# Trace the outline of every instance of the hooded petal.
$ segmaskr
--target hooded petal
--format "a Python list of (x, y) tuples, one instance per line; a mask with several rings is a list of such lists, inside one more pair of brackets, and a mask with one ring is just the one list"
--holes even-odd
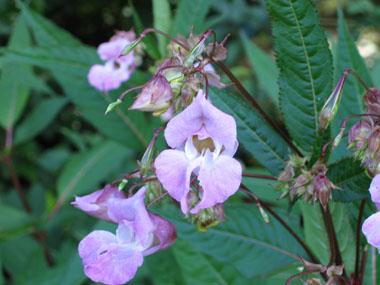
[[(165, 137), (168, 144), (171, 148), (176, 148), (183, 144), (187, 139), (194, 135), (204, 127), (209, 137), (218, 142), (224, 145), (225, 148), (232, 149), (235, 147), (236, 139), (236, 124), (233, 117), (221, 111), (212, 105), (210, 101), (206, 99), (203, 90), (199, 90), (197, 96), (189, 106), (182, 112), (170, 120), (165, 130)], [(204, 131), (202, 131), (202, 135), (204, 135)]]
[(203, 190), (201, 201), (189, 212), (193, 213), (197, 213), (199, 209), (211, 207), (219, 203), (223, 203), (226, 199), (237, 191), (240, 185), (242, 177), (242, 167), (238, 161), (228, 156), (222, 155), (219, 156), (214, 160), (211, 153), (207, 153), (204, 161), (200, 169), (198, 178)]
[(123, 222), (132, 228), (135, 232), (139, 240), (141, 240), (142, 244), (145, 245), (149, 235), (155, 228), (155, 226), (151, 220), (147, 211), (144, 203), (145, 195), (145, 187), (141, 187), (138, 192), (131, 197), (127, 199), (114, 199), (109, 201), (108, 206), (108, 215), (113, 222), (119, 223)]
[(156, 173), (157, 177), (164, 187), (168, 192), (175, 200), (180, 201), (183, 196), (186, 196), (189, 190), (186, 184), (187, 178), (187, 169), (190, 162), (183, 151), (175, 150), (165, 150), (159, 154), (155, 161)]
[(153, 245), (153, 246), (143, 252), (143, 255), (146, 256), (155, 253), (156, 251), (163, 250), (170, 246), (176, 241), (177, 235), (176, 229), (173, 224), (169, 221), (157, 215), (149, 213), (150, 217), (155, 225), (156, 225), (156, 229), (153, 233), (155, 237), (155, 241)]
[(142, 265), (143, 259), (141, 252), (129, 244), (117, 243), (116, 236), (111, 233), (104, 231), (94, 231), (84, 238), (79, 245), (79, 254), (83, 262), (85, 274), (93, 281), (113, 285), (126, 283), (134, 277), (138, 267)]
[(380, 212), (376, 212), (378, 213), (373, 214), (364, 221), (362, 228), (362, 230), (365, 235), (367, 239), (368, 243), (380, 249)]
[(377, 174), (373, 179), (370, 185), (369, 191), (370, 191), (372, 201), (376, 203), (380, 203), (380, 174)]
[(112, 219), (108, 215), (108, 204), (109, 200), (114, 199), (124, 199), (125, 197), (124, 192), (118, 190), (118, 187), (113, 187), (110, 185), (106, 185), (104, 188), (88, 195), (81, 197), (75, 197), (75, 201), (70, 204), (74, 205), (77, 208), (85, 212), (90, 215), (107, 221), (112, 222)]

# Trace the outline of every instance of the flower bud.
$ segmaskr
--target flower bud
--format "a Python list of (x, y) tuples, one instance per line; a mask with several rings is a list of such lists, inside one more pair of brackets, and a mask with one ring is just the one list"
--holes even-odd
[(380, 144), (380, 129), (375, 129), (371, 134), (368, 139), (368, 151), (373, 154), (376, 153), (379, 148)]
[(370, 123), (373, 120), (369, 119), (364, 119), (358, 122), (350, 129), (348, 139), (348, 147), (350, 148), (356, 145), (357, 146), (356, 150), (363, 148), (365, 144), (366, 145), (368, 138), (368, 137), (372, 130), (372, 127)]
[(215, 226), (222, 222), (227, 220), (226, 218), (223, 204), (216, 204), (216, 205), (210, 208), (204, 209), (200, 209), (198, 213), (196, 216), (197, 230), (201, 232), (206, 232), (207, 228)]
[(122, 51), (121, 55), (124, 56), (125, 56), (132, 52), (137, 46), (141, 41), (144, 38), (140, 37), (138, 38), (127, 45), (126, 45)]
[(161, 74), (157, 74), (145, 84), (140, 94), (137, 95), (134, 103), (129, 109), (133, 110), (148, 111), (161, 111), (161, 110), (165, 111), (169, 108), (170, 104), (170, 100), (172, 99), (173, 95), (172, 90), (169, 83), (165, 77)]
[(370, 90), (366, 92), (366, 93), (364, 96), (364, 103), (366, 107), (368, 113), (375, 114), (380, 114), (380, 91), (376, 88), (370, 88)]
[(106, 115), (110, 112), (116, 109), (122, 102), (122, 100), (118, 99), (114, 102), (109, 104), (105, 112), (105, 116)]
[(320, 116), (320, 126), (323, 132), (326, 129), (338, 110), (342, 92), (343, 86), (347, 75), (346, 71), (341, 77), (338, 83), (330, 96), (325, 103), (321, 111)]

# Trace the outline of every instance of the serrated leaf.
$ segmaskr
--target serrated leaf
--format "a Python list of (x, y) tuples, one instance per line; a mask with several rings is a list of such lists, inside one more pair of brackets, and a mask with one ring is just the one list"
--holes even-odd
[(50, 99), (46, 99), (40, 102), (40, 104), (33, 110), (31, 112), (16, 129), (15, 138), (15, 143), (22, 143), (34, 137), (44, 130), (54, 119), (59, 112), (64, 107), (68, 100), (65, 98), (52, 98)]
[(181, 0), (177, 8), (172, 28), (172, 35), (177, 37), (177, 34), (187, 37), (189, 34), (192, 27), (194, 27), (194, 34), (198, 34), (202, 32), (203, 23), (213, 1), (214, 0)]
[(241, 38), (247, 55), (251, 65), (260, 83), (264, 89), (276, 105), (278, 106), (279, 102), (279, 90), (277, 82), (278, 75), (278, 71), (274, 60), (251, 41), (250, 41), (245, 33), (241, 33)]
[[(171, 13), (170, 4), (168, 0), (152, 0), (153, 12), (153, 24), (155, 28), (162, 31), (166, 33), (170, 33), (171, 23)], [(166, 54), (166, 47), (169, 41), (166, 37), (164, 37), (161, 35), (157, 34), (158, 43), (160, 52), (163, 58)]]
[(361, 167), (359, 162), (355, 161), (351, 158), (347, 158), (336, 163), (330, 165), (327, 175), (331, 181), (339, 187), (345, 191), (333, 190), (332, 192), (334, 201), (349, 202), (356, 200), (368, 198), (370, 192), (368, 191), (371, 180), (367, 176), (363, 167)]
[(215, 88), (210, 88), (209, 93), (210, 98), (215, 106), (234, 117), (236, 121), (238, 130), (238, 137), (239, 143), (265, 167), (273, 174), (276, 175), (284, 168), (290, 151), (286, 143), (281, 136), (276, 133), (257, 113), (254, 109), (249, 107), (241, 100), (235, 97)]
[[(361, 77), (368, 86), (372, 87), (373, 83), (371, 77), (363, 59), (362, 59), (350, 34), (347, 26), (345, 22), (343, 13), (340, 7), (338, 9), (338, 42), (336, 46), (335, 59), (334, 85), (338, 82), (345, 69), (351, 69)], [(363, 97), (365, 90), (359, 81), (351, 74), (349, 74), (346, 79), (339, 108), (337, 113), (331, 124), (332, 133), (333, 137), (339, 133), (341, 123), (346, 117), (364, 112), (364, 106)], [(346, 138), (332, 153), (331, 158), (334, 161), (341, 159), (350, 155), (350, 152), (346, 150), (347, 140)], [(350, 120), (347, 124), (347, 131), (355, 122), (355, 120)]]
[(295, 142), (306, 151), (310, 151), (318, 134), (319, 124), (319, 113), (326, 99), (331, 94), (332, 59), (324, 31), (321, 26), (318, 14), (311, 0), (266, 0), (267, 8), (272, 21), (272, 30), (277, 64), (280, 70), (279, 80), (280, 94), (280, 102), (286, 126)]
[[(304, 230), (306, 243), (315, 255), (321, 262), (324, 266), (328, 264), (330, 257), (330, 252), (328, 236), (321, 211), (321, 207), (317, 204), (313, 205), (309, 205), (302, 202), (301, 207), (304, 220)], [(331, 214), (339, 246), (345, 266), (345, 269), (350, 272), (354, 270), (355, 254), (355, 246), (351, 246), (355, 244), (355, 239), (347, 211), (344, 204), (336, 203), (332, 203), (330, 207)]]
[[(270, 217), (270, 227), (263, 221), (255, 205), (234, 204), (236, 205), (226, 205), (225, 208), (228, 221), (210, 229), (205, 233), (197, 232), (194, 225), (190, 225), (186, 221), (180, 220), (173, 220), (174, 214), (166, 216), (175, 224), (178, 232), (178, 236), (203, 253), (209, 255), (218, 261), (231, 264), (247, 278), (260, 275), (266, 275), (294, 262), (298, 261), (298, 256), (304, 256), (303, 250), (290, 234), (272, 217)], [(288, 223), (298, 232), (295, 219), (289, 216)]]
[(59, 176), (57, 184), (58, 198), (57, 204), (61, 204), (72, 198), (75, 195), (85, 194), (96, 189), (103, 180), (106, 179), (110, 172), (117, 170), (121, 165), (122, 161), (131, 153), (127, 149), (113, 142), (106, 141), (86, 151), (73, 156), (68, 160)]

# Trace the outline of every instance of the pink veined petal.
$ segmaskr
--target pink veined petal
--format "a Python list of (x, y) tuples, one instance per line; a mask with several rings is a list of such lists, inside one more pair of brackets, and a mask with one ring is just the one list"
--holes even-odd
[(143, 254), (145, 256), (155, 253), (156, 251), (163, 250), (170, 246), (176, 241), (177, 235), (176, 229), (173, 224), (169, 221), (157, 215), (153, 214), (149, 214), (156, 227), (156, 229), (153, 233), (155, 237), (155, 242), (152, 247), (144, 251)]
[(131, 42), (127, 39), (123, 38), (118, 38), (118, 39), (107, 42), (100, 44), (97, 51), (101, 59), (105, 61), (118, 59), (120, 56), (125, 46), (126, 46)]
[(118, 73), (117, 72), (115, 77), (115, 72), (111, 68), (101, 65), (95, 65), (93, 66), (92, 66), (88, 74), (88, 80), (90, 84), (99, 90), (104, 91), (106, 92), (110, 90), (119, 88), (121, 85), (120, 77)]
[(134, 277), (138, 267), (142, 265), (143, 259), (142, 253), (129, 244), (117, 243), (116, 236), (111, 233), (104, 231), (94, 231), (84, 238), (79, 245), (79, 252), (80, 256), (83, 260), (85, 274), (93, 281), (113, 285), (126, 283)]
[(380, 249), (380, 212), (376, 212), (378, 213), (373, 214), (364, 221), (362, 228), (362, 230), (365, 235), (367, 239), (368, 243)]
[(85, 212), (90, 215), (107, 221), (112, 222), (112, 221), (108, 215), (108, 206), (107, 204), (110, 199), (123, 199), (126, 197), (122, 191), (119, 191), (117, 187), (111, 187), (109, 184), (102, 189), (82, 197), (75, 197), (75, 201), (70, 204), (74, 205), (77, 208)]
[(189, 212), (193, 213), (197, 213), (199, 209), (211, 207), (219, 203), (223, 203), (226, 199), (237, 191), (240, 185), (242, 177), (242, 167), (238, 161), (228, 156), (222, 155), (218, 156), (214, 161), (212, 158), (212, 153), (206, 154), (205, 161), (201, 166), (198, 178), (203, 190), (201, 201)]
[(376, 203), (380, 203), (380, 174), (377, 174), (372, 180), (371, 184), (370, 185), (369, 191), (370, 191), (372, 201)]
[[(210, 101), (206, 99), (203, 90), (199, 90), (198, 94), (191, 104), (182, 112), (170, 120), (165, 130), (165, 137), (168, 144), (171, 148), (176, 148), (183, 144), (189, 137), (196, 135), (198, 131), (202, 132), (202, 136), (205, 137), (205, 132), (214, 140), (224, 145), (225, 149), (233, 149), (235, 146), (236, 138), (237, 134), (235, 121), (233, 117), (223, 112), (212, 105)], [(202, 127), (206, 130), (201, 130)]]
[(204, 157), (198, 157), (190, 162), (186, 170), (186, 190), (180, 201), (181, 209), (184, 214), (187, 214), (189, 210), (188, 199), (188, 195), (190, 190), (191, 174), (195, 171), (196, 171), (198, 167), (202, 164), (203, 158)]
[(131, 197), (127, 199), (114, 199), (109, 201), (108, 206), (108, 215), (114, 222), (119, 223), (124, 222), (134, 230), (138, 238), (141, 242), (143, 246), (147, 240), (149, 233), (153, 232), (155, 228), (154, 224), (151, 220), (147, 211), (144, 203), (145, 193), (145, 187), (143, 187)]
[(187, 178), (187, 169), (190, 162), (188, 160), (184, 152), (177, 150), (165, 150), (159, 154), (155, 161), (156, 173), (157, 177), (164, 187), (173, 198), (178, 201), (181, 201), (182, 197), (187, 195), (188, 191), (188, 188), (186, 184)]

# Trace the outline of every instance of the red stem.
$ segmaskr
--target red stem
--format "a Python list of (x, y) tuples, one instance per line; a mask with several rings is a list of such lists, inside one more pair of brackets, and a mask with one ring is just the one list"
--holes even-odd
[(360, 205), (358, 220), (357, 224), (356, 237), (356, 248), (355, 267), (355, 280), (359, 281), (359, 268), (360, 250), (360, 244), (361, 226), (361, 222), (363, 217), (366, 200), (367, 199), (363, 199)]
[(273, 180), (277, 180), (277, 177), (273, 176), (272, 176), (257, 174), (243, 173), (242, 176), (245, 177), (257, 178), (266, 179)]

